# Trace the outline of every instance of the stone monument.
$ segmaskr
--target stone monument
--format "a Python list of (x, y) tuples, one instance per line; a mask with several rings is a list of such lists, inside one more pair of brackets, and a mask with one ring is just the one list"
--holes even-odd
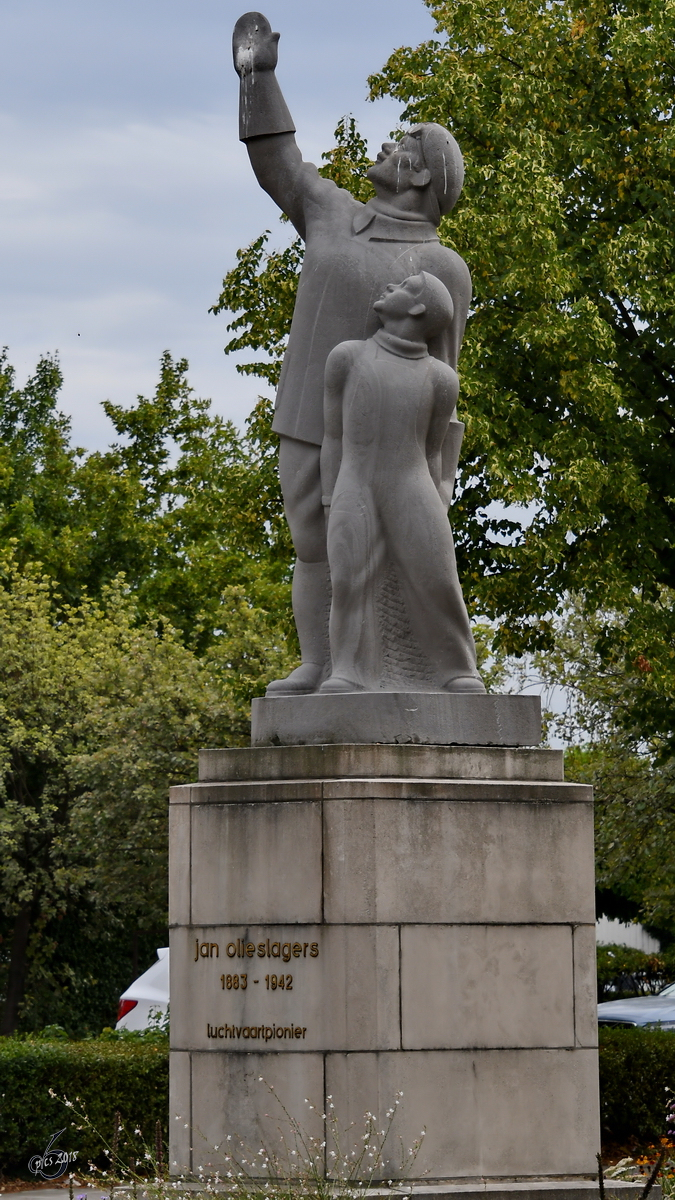
[[(464, 261), (439, 243), (436, 227), (462, 190), (462, 158), (453, 137), (438, 125), (418, 125), (396, 144), (386, 143), (370, 172), (377, 197), (362, 206), (302, 160), (275, 73), (278, 37), (261, 14), (249, 13), (234, 28), (234, 58), (241, 81), (240, 131), (258, 179), (306, 239), (306, 253), (275, 413), (284, 499), (297, 557), (292, 595), (303, 664), (252, 704), (252, 749), (202, 750), (198, 782), (171, 789), (170, 822), (171, 1023), (171, 1158), (175, 1171), (226, 1170), (227, 1135), (238, 1135), (253, 1147), (274, 1145), (279, 1135), (262, 1078), (320, 1141), (328, 1097), (356, 1139), (366, 1109), (382, 1117), (400, 1091), (404, 1093), (398, 1132), (407, 1148), (427, 1129), (411, 1182), (427, 1194), (488, 1192), (494, 1198), (539, 1191), (563, 1200), (591, 1190), (599, 1139), (592, 789), (563, 781), (562, 752), (542, 749), (539, 697), (487, 695), (479, 676), (447, 519), (463, 428), (456, 418), (457, 359), (470, 299), (470, 280)], [(396, 1144), (382, 1178), (397, 1179)]]

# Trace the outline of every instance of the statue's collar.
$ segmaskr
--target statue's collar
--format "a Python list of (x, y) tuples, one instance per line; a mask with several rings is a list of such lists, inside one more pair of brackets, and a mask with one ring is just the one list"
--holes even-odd
[(358, 209), (353, 219), (352, 226), (353, 233), (358, 235), (368, 231), (366, 235), (368, 240), (406, 242), (416, 242), (439, 241), (435, 225), (425, 218), (412, 214), (396, 216), (379, 212), (370, 201)]
[(400, 338), (380, 328), (373, 336), (373, 340), (386, 350), (398, 356), (413, 359), (427, 357), (429, 353), (426, 343), (418, 343)]

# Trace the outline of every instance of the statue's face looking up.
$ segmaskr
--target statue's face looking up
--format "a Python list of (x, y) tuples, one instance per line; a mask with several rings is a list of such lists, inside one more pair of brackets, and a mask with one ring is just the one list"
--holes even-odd
[(386, 318), (402, 318), (412, 315), (420, 315), (424, 310), (424, 306), (419, 304), (420, 297), (424, 287), (424, 281), (421, 275), (409, 277), (400, 284), (388, 284), (381, 297), (374, 305), (374, 309), (380, 315), (380, 319), (386, 324)]
[(453, 304), (451, 296), (441, 281), (425, 272), (409, 277), (401, 283), (387, 285), (381, 297), (373, 306), (385, 328), (406, 337), (427, 339), (450, 325), (453, 319)]
[[(419, 188), (421, 183), (420, 176), (425, 170), (419, 139), (407, 134), (400, 141), (383, 143), (375, 163), (369, 168), (367, 175), (373, 184), (377, 194), (383, 197), (406, 193), (413, 188)], [(424, 183), (428, 182), (428, 172), (427, 177)]]

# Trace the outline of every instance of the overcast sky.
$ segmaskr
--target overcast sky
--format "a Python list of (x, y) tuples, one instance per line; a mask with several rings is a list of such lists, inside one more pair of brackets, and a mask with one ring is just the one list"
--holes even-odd
[[(238, 248), (269, 226), (280, 243), (285, 239), (272, 203), (258, 188), (236, 134), (238, 85), (231, 62), (231, 29), (246, 4), (236, 0), (3, 0), (0, 10), (4, 64), (0, 76), (0, 254), (0, 345), (7, 344), (21, 384), (42, 352), (59, 352), (65, 377), (61, 408), (71, 415), (76, 442), (91, 450), (108, 444), (111, 430), (99, 404), (105, 397), (124, 404), (154, 390), (162, 350), (188, 358), (194, 388), (241, 425), (263, 384), (237, 375), (232, 359), (224, 355), (226, 317), (208, 314)], [(396, 124), (399, 108), (391, 101), (366, 102), (366, 80), (398, 45), (418, 43), (433, 34), (433, 23), (422, 0), (269, 0), (263, 7), (274, 28), (281, 32), (279, 77), (291, 108), (304, 156), (315, 159), (332, 144), (333, 127), (344, 113), (354, 113), (373, 150)]]

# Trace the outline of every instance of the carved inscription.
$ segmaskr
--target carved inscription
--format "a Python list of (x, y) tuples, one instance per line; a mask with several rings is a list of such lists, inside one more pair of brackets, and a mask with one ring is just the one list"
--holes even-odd
[[(221, 992), (246, 993), (246, 997), (234, 1003), (234, 1011), (212, 1014), (231, 1021), (235, 1013), (241, 1018), (270, 1020), (266, 1013), (258, 1013), (254, 997), (259, 994), (267, 997), (272, 993), (278, 997), (290, 992), (302, 991), (303, 971), (299, 964), (300, 960), (317, 960), (320, 956), (320, 943), (316, 941), (273, 940), (275, 934), (253, 942), (245, 936), (238, 936), (229, 941), (205, 941), (195, 936), (192, 959), (195, 964), (208, 960), (223, 960), (217, 969), (224, 973), (212, 977), (214, 985), (219, 979)], [(306, 1039), (307, 1026), (291, 1022), (285, 1025), (273, 1022), (262, 1024), (206, 1024), (206, 1037), (213, 1041), (252, 1040), (266, 1042), (280, 1040), (293, 1043)], [(275, 999), (271, 1004), (281, 1020), (287, 1019), (286, 1004)], [(292, 963), (294, 967), (292, 973), (278, 968)], [(263, 930), (257, 930), (259, 938)]]
[[(272, 941), (268, 938), (263, 942), (256, 943), (248, 942), (241, 938), (237, 938), (235, 942), (228, 943), (225, 948), (226, 955), (230, 958), (251, 958), (255, 957), (264, 958), (279, 958), (285, 962), (290, 962), (292, 958), (317, 958), (319, 954), (319, 944), (315, 942), (284, 942)], [(201, 942), (195, 938), (195, 954), (194, 961), (198, 962), (202, 958), (219, 957), (219, 943)]]
[(229, 1025), (213, 1026), (207, 1023), (207, 1037), (215, 1039), (259, 1039), (265, 1041), (277, 1039), (305, 1039), (307, 1028), (292, 1024), (285, 1027), (273, 1025), (269, 1026), (243, 1026)]

